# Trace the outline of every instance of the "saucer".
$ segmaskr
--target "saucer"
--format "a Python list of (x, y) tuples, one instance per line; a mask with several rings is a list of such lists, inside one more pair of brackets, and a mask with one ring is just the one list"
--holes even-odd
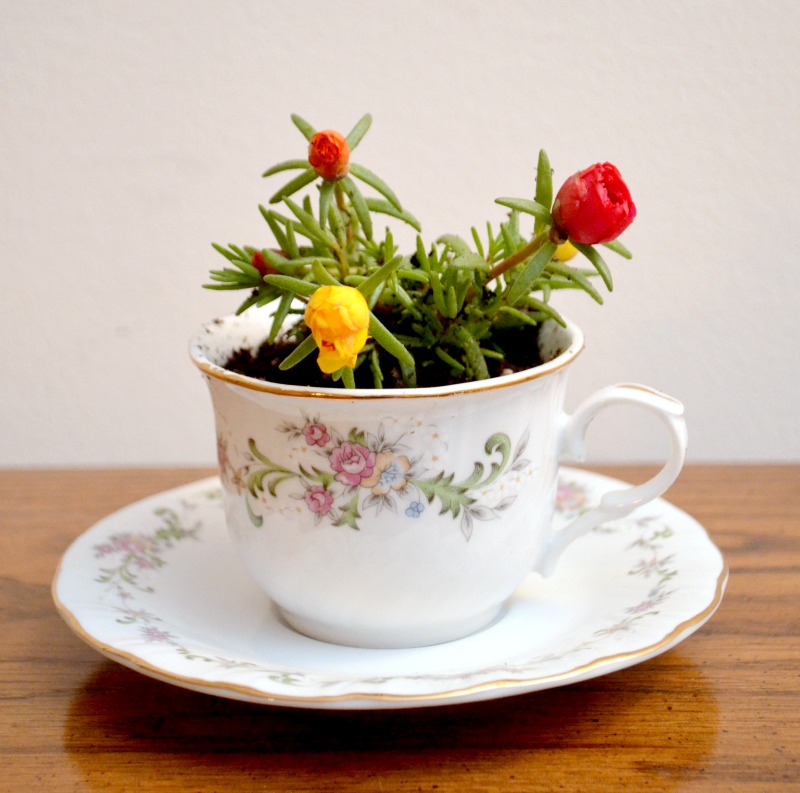
[[(531, 573), (493, 624), (464, 639), (429, 647), (398, 650), (359, 649), (323, 643), (298, 634), (283, 621), (276, 608), (248, 576), (227, 537), (219, 480), (210, 478), (141, 500), (103, 519), (78, 538), (64, 554), (53, 582), (53, 597), (62, 616), (75, 633), (103, 655), (151, 677), (200, 692), (257, 703), (311, 708), (372, 709), (430, 706), (498, 698), (577, 682), (626, 668), (662, 653), (692, 634), (711, 617), (722, 599), (728, 572), (722, 556), (698, 522), (662, 499), (649, 503), (624, 520), (611, 522), (575, 542), (565, 551), (553, 576), (547, 579)], [(562, 526), (622, 483), (590, 472), (561, 468), (555, 521)]]

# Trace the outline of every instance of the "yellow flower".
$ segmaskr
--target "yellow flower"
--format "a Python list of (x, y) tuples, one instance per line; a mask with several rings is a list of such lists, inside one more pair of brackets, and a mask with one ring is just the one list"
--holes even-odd
[(571, 242), (567, 241), (562, 244), (558, 245), (553, 258), (558, 261), (565, 262), (573, 258), (578, 252), (577, 250)]
[(305, 311), (305, 320), (319, 349), (317, 362), (321, 370), (326, 373), (332, 373), (345, 366), (351, 367), (355, 365), (357, 356), (367, 341), (370, 316), (368, 306), (364, 297), (357, 289), (347, 286), (320, 286), (311, 297)]

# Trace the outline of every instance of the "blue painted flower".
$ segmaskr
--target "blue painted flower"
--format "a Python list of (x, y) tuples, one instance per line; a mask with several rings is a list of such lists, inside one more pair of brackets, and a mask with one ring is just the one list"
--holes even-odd
[(408, 517), (415, 518), (419, 518), (425, 508), (424, 504), (418, 501), (414, 501), (409, 505), (405, 511), (405, 513)]

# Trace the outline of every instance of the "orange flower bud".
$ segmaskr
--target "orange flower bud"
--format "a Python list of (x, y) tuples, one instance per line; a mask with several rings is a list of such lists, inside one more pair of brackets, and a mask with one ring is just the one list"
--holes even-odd
[(346, 176), (348, 172), (350, 150), (346, 138), (339, 132), (332, 130), (323, 130), (313, 135), (309, 142), (308, 161), (319, 176), (328, 181), (336, 181)]
[(369, 308), (364, 297), (358, 290), (348, 286), (320, 286), (311, 297), (305, 311), (304, 318), (319, 349), (317, 364), (324, 373), (332, 373), (345, 366), (354, 367), (358, 354), (367, 342), (370, 317)]

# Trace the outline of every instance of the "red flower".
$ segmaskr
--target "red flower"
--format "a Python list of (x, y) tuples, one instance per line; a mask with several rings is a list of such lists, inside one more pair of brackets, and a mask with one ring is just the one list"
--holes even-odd
[(597, 244), (609, 242), (617, 238), (632, 222), (637, 213), (629, 191), (616, 167), (609, 163), (598, 163), (568, 178), (557, 194), (551, 210), (555, 229), (579, 244)]
[(328, 181), (335, 181), (341, 179), (347, 175), (348, 171), (350, 151), (347, 141), (341, 133), (333, 130), (323, 130), (313, 135), (309, 142), (308, 161), (319, 176)]

